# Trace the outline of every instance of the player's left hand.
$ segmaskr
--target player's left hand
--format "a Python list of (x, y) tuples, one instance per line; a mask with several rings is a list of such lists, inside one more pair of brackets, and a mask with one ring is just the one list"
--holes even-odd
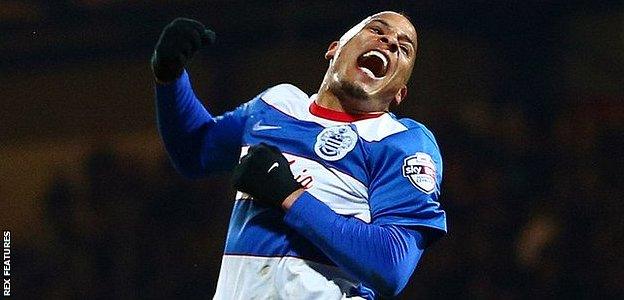
[(287, 160), (282, 154), (277, 147), (261, 143), (250, 147), (247, 154), (241, 158), (240, 162), (234, 169), (232, 178), (234, 187), (238, 190), (249, 194), (256, 200), (265, 202), (280, 207), (282, 203), (288, 196), (302, 187), (294, 178)]

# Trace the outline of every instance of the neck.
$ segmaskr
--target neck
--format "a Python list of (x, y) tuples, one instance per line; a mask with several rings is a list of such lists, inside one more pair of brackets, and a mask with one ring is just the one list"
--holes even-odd
[(315, 99), (315, 103), (320, 106), (329, 109), (340, 112), (351, 112), (344, 108), (340, 100), (329, 88), (327, 84), (322, 84), (317, 94), (317, 98)]
[(327, 109), (339, 112), (356, 115), (362, 115), (371, 114), (378, 115), (384, 112), (388, 109), (370, 110), (366, 110), (359, 108), (355, 104), (362, 100), (346, 98), (348, 97), (345, 95), (338, 95), (332, 91), (326, 83), (323, 83), (319, 89), (317, 94), (317, 98), (315, 99), (315, 103), (320, 106)]

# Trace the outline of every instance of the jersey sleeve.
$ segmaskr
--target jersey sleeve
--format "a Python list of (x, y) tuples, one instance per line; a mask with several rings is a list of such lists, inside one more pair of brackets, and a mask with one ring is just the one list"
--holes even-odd
[(369, 203), (371, 211), (371, 223), (379, 225), (389, 224), (410, 227), (424, 227), (433, 233), (434, 238), (443, 235), (447, 230), (445, 213), (441, 208), (438, 201), (442, 177), (442, 161), (439, 149), (432, 134), (424, 128), (416, 127), (390, 137), (379, 142), (371, 148), (373, 160), (371, 171), (371, 181), (369, 187)]
[(366, 287), (371, 288), (380, 294), (392, 297), (398, 295), (406, 285), (424, 251), (426, 242), (420, 230), (405, 228), (401, 226), (368, 224), (357, 218), (339, 215), (326, 205), (305, 191), (293, 204), (286, 214), (284, 219), (285, 223), (309, 240), (325, 253), (334, 263), (364, 283)]
[(180, 78), (170, 84), (157, 84), (156, 89), (157, 122), (159, 131), (169, 156), (177, 170), (187, 177), (195, 178), (204, 176), (214, 171), (231, 170), (237, 163), (241, 147), (241, 141), (245, 123), (249, 114), (249, 107), (258, 97), (240, 106), (234, 110), (217, 117), (212, 116), (196, 96), (191, 86), (188, 74), (185, 70)]

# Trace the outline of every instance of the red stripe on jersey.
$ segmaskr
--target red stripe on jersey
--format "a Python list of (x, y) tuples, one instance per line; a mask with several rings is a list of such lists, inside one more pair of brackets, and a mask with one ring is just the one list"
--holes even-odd
[(313, 101), (310, 106), (309, 110), (311, 114), (323, 118), (335, 121), (344, 122), (352, 122), (365, 119), (375, 118), (380, 116), (384, 114), (383, 112), (370, 113), (362, 114), (351, 114), (344, 112), (334, 110), (323, 107), (317, 104)]

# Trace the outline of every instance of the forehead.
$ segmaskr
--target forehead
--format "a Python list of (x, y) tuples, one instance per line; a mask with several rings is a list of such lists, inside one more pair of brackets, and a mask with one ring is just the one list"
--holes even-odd
[(372, 22), (379, 21), (387, 24), (397, 30), (399, 34), (404, 34), (408, 36), (415, 41), (417, 34), (415, 29), (412, 23), (404, 16), (398, 13), (392, 12), (382, 12), (372, 16), (369, 24)]

